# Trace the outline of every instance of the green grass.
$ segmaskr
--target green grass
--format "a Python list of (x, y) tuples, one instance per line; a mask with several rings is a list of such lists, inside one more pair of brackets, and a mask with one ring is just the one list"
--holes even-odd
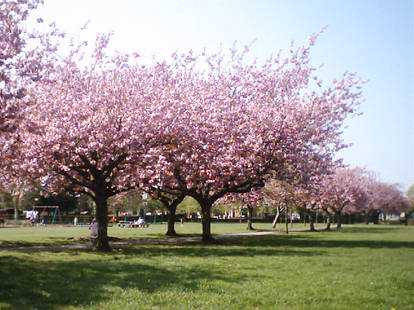
[[(0, 309), (231, 309), (411, 309), (414, 302), (414, 228), (403, 226), (345, 225), (341, 231), (311, 233), (307, 232), (231, 238), (214, 245), (190, 244), (181, 246), (167, 245), (150, 245), (132, 246), (109, 253), (101, 253), (82, 251), (0, 251)], [(244, 225), (213, 226), (213, 232), (245, 231)], [(42, 231), (36, 227), (31, 230), (30, 242), (45, 242)], [(110, 235), (117, 233), (125, 237), (133, 232), (140, 235), (143, 231), (111, 228)], [(65, 227), (61, 227), (48, 234), (66, 236)], [(193, 233), (196, 226), (184, 225), (183, 230)], [(154, 236), (164, 232), (153, 226), (154, 231), (146, 231)], [(0, 228), (0, 238), (5, 241), (5, 235), (12, 236), (11, 232), (4, 233)], [(81, 228), (79, 234), (88, 233)], [(14, 239), (21, 241), (23, 235)]]
[[(25, 226), (17, 228), (0, 228), (0, 247), (4, 246), (8, 246), (12, 244), (24, 246), (34, 245), (55, 244), (61, 244), (80, 243), (76, 239), (88, 237), (90, 233), (88, 227), (78, 226), (47, 225), (49, 226)], [(165, 238), (167, 227), (166, 223), (157, 223), (155, 224), (150, 224), (149, 228), (121, 228), (116, 226), (108, 228), (108, 235), (112, 237), (132, 239), (149, 238)], [(247, 223), (236, 223), (232, 224), (226, 223), (212, 223), (212, 234), (224, 234), (231, 233), (246, 232)], [(176, 223), (176, 232), (181, 235), (190, 235), (201, 234), (202, 228), (200, 223), (186, 223), (182, 226)], [(258, 229), (272, 230), (271, 224), (267, 223), (258, 223), (253, 226)], [(293, 228), (304, 228), (303, 224), (295, 224)], [(284, 225), (278, 225), (278, 229), (283, 229)], [(75, 238), (74, 241), (68, 238)]]

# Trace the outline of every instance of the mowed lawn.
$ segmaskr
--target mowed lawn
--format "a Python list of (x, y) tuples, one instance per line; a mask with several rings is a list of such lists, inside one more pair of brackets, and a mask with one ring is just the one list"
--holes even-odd
[[(131, 246), (108, 253), (69, 250), (51, 251), (0, 251), (0, 309), (243, 309), (414, 309), (414, 226), (364, 225), (345, 225), (341, 231), (311, 233), (307, 232), (277, 233), (270, 235), (227, 238), (214, 245), (193, 244), (179, 245), (143, 245)], [(69, 236), (80, 237), (88, 234), (87, 228), (56, 227), (0, 229), (0, 238), (3, 244), (21, 242), (29, 244), (61, 243)], [(110, 236), (133, 238), (159, 236), (165, 226), (160, 225), (141, 230), (110, 228)], [(213, 225), (213, 233), (243, 232), (245, 225), (236, 224), (221, 226)], [(200, 233), (200, 224), (187, 224), (183, 227), (177, 226), (177, 230), (187, 234)]]
[[(79, 239), (88, 237), (90, 233), (88, 226), (54, 225), (48, 225), (44, 227), (42, 226), (25, 226), (18, 228), (0, 228), (0, 248), (5, 246), (14, 245), (20, 245), (25, 246), (34, 245), (79, 243)], [(150, 223), (148, 228), (121, 228), (116, 225), (108, 228), (108, 235), (112, 237), (121, 238), (134, 239), (138, 240), (141, 238), (166, 238), (165, 234), (167, 230), (167, 223)], [(246, 232), (247, 223), (212, 223), (212, 234), (225, 234)], [(183, 236), (188, 236), (201, 235), (202, 231), (202, 227), (200, 223), (191, 223), (187, 222), (183, 225), (176, 223), (175, 228), (177, 233)], [(271, 230), (273, 229), (270, 223), (254, 223), (255, 229)], [(295, 223), (293, 229), (305, 229), (303, 224)], [(276, 230), (285, 230), (284, 224), (278, 224)], [(288, 229), (292, 229), (290, 224)]]

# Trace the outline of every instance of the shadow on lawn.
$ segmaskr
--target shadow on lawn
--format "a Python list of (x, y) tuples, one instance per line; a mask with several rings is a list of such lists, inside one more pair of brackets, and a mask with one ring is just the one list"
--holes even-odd
[(286, 246), (300, 249), (301, 248), (312, 248), (320, 250), (324, 248), (355, 248), (360, 247), (373, 249), (378, 248), (388, 248), (392, 249), (401, 248), (414, 248), (414, 242), (410, 241), (371, 240), (327, 240), (316, 238), (318, 235), (308, 234), (301, 235), (279, 235), (257, 236), (242, 237), (223, 241), (228, 245), (241, 245), (255, 247), (253, 246), (268, 247), (277, 247)]
[(124, 253), (127, 255), (133, 255), (142, 254), (148, 256), (167, 256), (204, 257), (242, 257), (265, 256), (273, 257), (282, 256), (301, 256), (306, 257), (324, 255), (326, 248), (361, 248), (372, 249), (387, 248), (391, 249), (406, 248), (414, 248), (414, 242), (404, 241), (359, 240), (322, 240), (313, 235), (303, 234), (301, 235), (271, 235), (234, 237), (218, 240), (216, 244), (187, 243), (176, 246), (168, 245), (142, 245), (135, 246), (125, 249)]
[(287, 249), (286, 248), (282, 249), (275, 247), (264, 247), (260, 244), (255, 247), (250, 247), (246, 244), (242, 244), (234, 240), (234, 241), (211, 245), (204, 245), (199, 243), (195, 244), (188, 244), (177, 246), (166, 245), (150, 246), (140, 246), (128, 248), (123, 252), (127, 255), (131, 255), (142, 254), (148, 256), (171, 256), (198, 257), (243, 257), (266, 256), (272, 257), (283, 256), (297, 256), (306, 257), (322, 255), (322, 252), (317, 250)]
[(340, 230), (341, 233), (385, 233), (394, 232), (402, 229), (400, 228), (402, 227), (391, 227), (387, 225), (373, 225), (375, 226), (369, 225), (364, 226), (351, 227), (347, 226)]
[[(121, 259), (118, 253), (101, 254), (101, 259), (83, 259), (71, 261), (62, 261), (40, 262), (28, 257), (20, 258), (9, 256), (0, 257), (0, 309), (56, 309), (69, 306), (80, 307), (95, 306), (112, 298), (113, 291), (106, 291), (107, 288), (133, 289), (141, 291), (152, 292), (160, 291), (171, 285), (188, 290), (199, 290), (200, 281), (219, 280), (232, 283), (244, 280), (242, 277), (229, 273), (202, 268), (192, 268), (188, 270), (174, 270), (136, 263), (128, 259)], [(75, 251), (72, 255), (79, 255)]]

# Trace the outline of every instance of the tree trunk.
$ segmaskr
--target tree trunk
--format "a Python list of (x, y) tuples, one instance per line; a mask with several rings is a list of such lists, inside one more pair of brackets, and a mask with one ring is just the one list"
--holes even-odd
[(289, 211), (287, 207), (286, 206), (285, 219), (285, 231), (287, 235), (288, 233), (288, 225), (289, 221), (288, 216), (289, 212), (287, 211)]
[(373, 222), (374, 224), (378, 224), (379, 222), (379, 212), (377, 211), (373, 211)]
[(214, 242), (214, 239), (211, 234), (211, 211), (212, 205), (213, 204), (208, 201), (199, 201), (200, 206), (201, 204), (202, 214), (202, 241), (206, 243)]
[(330, 230), (331, 222), (331, 217), (328, 213), (327, 218), (327, 223), (326, 230)]
[(248, 213), (247, 230), (255, 230), (252, 225), (253, 212), (253, 208), (251, 206), (247, 205)]
[(163, 202), (166, 206), (168, 210), (168, 226), (166, 235), (171, 236), (176, 236), (178, 235), (175, 230), (176, 212), (176, 210), (178, 206), (183, 200), (185, 196), (178, 196), (168, 205), (166, 201)]
[(341, 214), (337, 213), (337, 229), (340, 229), (342, 225), (342, 219)]
[(315, 232), (314, 219), (312, 212), (309, 211), (308, 216), (309, 214), (310, 230), (311, 232)]
[(14, 205), (14, 219), (16, 225), (18, 218), (18, 209), (17, 205)]
[(16, 225), (17, 223), (18, 217), (18, 213), (20, 205), (20, 194), (18, 195), (13, 196), (12, 201), (13, 201), (14, 215), (14, 221)]
[(96, 213), (96, 219), (98, 223), (98, 235), (97, 242), (94, 249), (101, 251), (110, 251), (107, 232), (108, 222), (107, 216), (108, 212), (107, 199), (103, 193), (95, 193)]
[(280, 206), (278, 206), (277, 205), (276, 212), (272, 225), (273, 228), (276, 228), (278, 219), (280, 216)]
[(176, 214), (177, 204), (174, 204), (174, 201), (172, 204), (168, 206), (168, 226), (166, 235), (171, 236), (177, 236), (175, 229)]

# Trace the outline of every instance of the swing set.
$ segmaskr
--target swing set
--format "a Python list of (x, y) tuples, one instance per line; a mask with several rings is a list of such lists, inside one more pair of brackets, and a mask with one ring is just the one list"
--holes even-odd
[(53, 209), (53, 216), (51, 222), (51, 224), (54, 224), (57, 217), (60, 223), (62, 220), (61, 214), (60, 213), (59, 206), (33, 206), (33, 209), (36, 210), (36, 209), (41, 210), (39, 217), (40, 222), (41, 221), (44, 219), (46, 211), (47, 211), (48, 215)]

